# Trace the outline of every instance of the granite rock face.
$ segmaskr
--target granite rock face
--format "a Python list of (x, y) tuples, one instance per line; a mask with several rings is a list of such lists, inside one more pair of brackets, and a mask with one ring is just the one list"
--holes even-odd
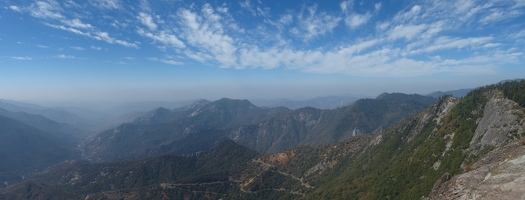
[(493, 150), (486, 154), (475, 163), (469, 166), (465, 166), (465, 172), (454, 177), (446, 176), (441, 177), (435, 184), (427, 199), (525, 199), (525, 140), (522, 138), (525, 132), (525, 126), (524, 109), (515, 102), (505, 98), (501, 92), (495, 91), (487, 93), (488, 100), (483, 110), (483, 116), (478, 122), (478, 126), (471, 141), (468, 153), (477, 155), (486, 148)]
[(509, 141), (521, 137), (520, 134), (525, 132), (525, 128), (523, 125), (525, 124), (524, 113), (523, 109), (514, 101), (504, 98), (502, 93), (498, 91), (492, 91), (488, 94), (489, 98), (484, 109), (484, 113), (482, 119), (478, 122), (478, 126), (471, 141), (470, 145), (475, 154), (480, 150), (486, 147), (493, 147), (497, 148), (505, 144)]
[(525, 199), (525, 146), (523, 146), (522, 141), (515, 141), (503, 147), (491, 152), (472, 166), (472, 170), (454, 177), (447, 181), (443, 178), (438, 181), (430, 194), (428, 199), (514, 199)]

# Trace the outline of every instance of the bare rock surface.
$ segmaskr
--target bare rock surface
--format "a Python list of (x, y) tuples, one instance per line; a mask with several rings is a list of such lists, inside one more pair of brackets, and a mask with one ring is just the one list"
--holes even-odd
[(473, 170), (454, 177), (448, 181), (443, 181), (435, 186), (428, 199), (518, 199), (525, 199), (525, 147), (521, 141), (515, 141), (502, 148), (495, 150), (473, 165)]
[(525, 199), (525, 139), (521, 139), (525, 130), (524, 110), (516, 103), (503, 97), (501, 93), (497, 91), (493, 91), (488, 94), (488, 100), (485, 106), (483, 116), (480, 121), (470, 144), (469, 153), (476, 154), (480, 153), (483, 149), (488, 147), (494, 149), (485, 155), (475, 163), (473, 165), (465, 167), (465, 173), (451, 177), (448, 175), (441, 177), (435, 184), (427, 199)]
[(498, 147), (507, 143), (508, 140), (519, 138), (521, 133), (525, 132), (525, 119), (522, 117), (524, 112), (517, 103), (511, 100), (504, 98), (502, 93), (498, 91), (493, 91), (489, 93), (489, 99), (485, 105), (483, 117), (480, 121), (470, 144), (471, 148), (470, 150), (474, 150), (473, 154), (478, 154), (478, 151), (488, 146), (493, 147)]

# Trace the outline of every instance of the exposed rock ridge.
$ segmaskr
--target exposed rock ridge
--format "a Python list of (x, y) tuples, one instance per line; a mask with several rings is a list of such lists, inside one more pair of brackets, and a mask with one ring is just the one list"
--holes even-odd
[(497, 148), (503, 146), (510, 140), (521, 137), (519, 134), (525, 132), (525, 126), (524, 128), (525, 121), (523, 109), (515, 102), (505, 98), (501, 92), (495, 90), (488, 93), (489, 97), (484, 110), (484, 114), (478, 125), (470, 144), (471, 149), (476, 154), (485, 147), (492, 147)]
[(517, 140), (499, 149), (493, 151), (489, 153), (472, 166), (473, 170), (457, 176), (453, 177), (448, 181), (438, 181), (429, 195), (429, 200), (448, 199), (525, 199), (525, 187), (522, 186), (525, 182), (525, 149), (522, 141)]
[(435, 184), (427, 199), (525, 199), (525, 187), (522, 186), (525, 182), (525, 140), (519, 139), (525, 135), (525, 118), (524, 109), (515, 102), (506, 98), (500, 91), (494, 90), (487, 93), (487, 102), (483, 110), (483, 116), (479, 121), (473, 137), (470, 143), (469, 153), (477, 155), (483, 151), (494, 149), (485, 155), (475, 163), (473, 165), (465, 167), (465, 173), (452, 177), (442, 177)]

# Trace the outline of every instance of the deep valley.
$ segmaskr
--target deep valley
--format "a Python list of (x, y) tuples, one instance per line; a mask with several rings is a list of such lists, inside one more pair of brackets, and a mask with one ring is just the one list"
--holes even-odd
[(258, 107), (246, 100), (222, 99), (213, 102), (200, 100), (186, 106), (170, 109), (160, 107), (145, 113), (141, 116), (95, 134), (86, 134), (87, 130), (66, 122), (57, 122), (38, 114), (15, 111), (1, 110), (0, 129), (2, 135), (0, 175), (5, 187), (0, 190), (0, 199), (421, 199), (490, 199), (498, 197), (525, 198), (525, 191), (518, 182), (523, 179), (525, 131), (525, 81), (512, 81), (476, 88), (460, 99), (447, 94), (438, 98), (397, 93), (384, 93), (373, 99), (360, 99), (350, 105), (334, 109), (270, 107)]

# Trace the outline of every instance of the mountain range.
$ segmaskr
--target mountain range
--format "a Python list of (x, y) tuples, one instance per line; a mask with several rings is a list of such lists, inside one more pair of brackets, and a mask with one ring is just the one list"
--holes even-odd
[(90, 159), (105, 161), (129, 160), (145, 158), (168, 153), (178, 155), (186, 155), (208, 150), (219, 140), (230, 139), (260, 153), (271, 152), (280, 152), (301, 145), (316, 145), (333, 143), (356, 135), (374, 133), (399, 121), (431, 105), (436, 99), (419, 95), (409, 95), (397, 93), (389, 94), (385, 93), (374, 99), (364, 99), (356, 101), (353, 105), (331, 110), (322, 110), (310, 107), (293, 110), (283, 107), (269, 108), (255, 106), (247, 100), (222, 99), (212, 102), (202, 100), (188, 106), (173, 110), (162, 108), (156, 109), (130, 123), (126, 123), (113, 129), (107, 130), (95, 136), (90, 140), (83, 144), (84, 152), (90, 152)]
[[(92, 118), (99, 112), (71, 107), (57, 108), (49, 108), (33, 104), (4, 100), (0, 101), (0, 115), (3, 119), (0, 123), (0, 128), (4, 128), (3, 147), (0, 152), (2, 159), (0, 172), (1, 180), (7, 186), (28, 176), (32, 171), (43, 169), (53, 164), (66, 160), (87, 158), (93, 161), (111, 161), (140, 159), (167, 154), (182, 155), (190, 155), (208, 150), (222, 140), (229, 139), (261, 153), (268, 152), (279, 152), (301, 145), (315, 145), (335, 142), (354, 135), (372, 133), (395, 122), (396, 118), (402, 118), (414, 113), (432, 103), (434, 99), (417, 95), (385, 94), (381, 96), (396, 96), (400, 101), (391, 103), (381, 97), (374, 99), (365, 99), (357, 101), (356, 105), (332, 110), (322, 110), (310, 107), (293, 110), (283, 107), (270, 108), (266, 107), (258, 107), (245, 100), (223, 99), (216, 101), (199, 100), (189, 105), (174, 109), (158, 108), (148, 112), (133, 112), (111, 119), (103, 113), (100, 120), (107, 120), (106, 125), (120, 121), (128, 122), (89, 137), (92, 129), (84, 127), (97, 122), (86, 118)], [(408, 106), (404, 113), (394, 113), (384, 118), (374, 118), (372, 114), (378, 116), (391, 111), (378, 104), (397, 106), (403, 101)], [(329, 131), (322, 132), (323, 127), (337, 128), (348, 121), (352, 127), (338, 128), (347, 131), (336, 134)], [(313, 137), (328, 138), (328, 140), (317, 140)], [(317, 130), (311, 127), (315, 119)]]
[[(60, 134), (52, 134), (38, 129), (13, 119), (0, 115), (0, 148), (0, 178), (6, 186), (12, 181), (21, 180), (32, 171), (37, 170), (41, 170), (51, 165), (65, 160), (74, 159), (79, 159), (80, 155), (74, 144), (70, 139), (69, 135), (60, 136)], [(52, 127), (53, 125), (47, 127)]]
[[(460, 99), (447, 94), (437, 99), (427, 96), (392, 93), (384, 93), (373, 99), (361, 99), (349, 106), (328, 110), (309, 107), (291, 110), (285, 107), (258, 107), (246, 100), (222, 99), (212, 102), (203, 100), (175, 109), (157, 108), (132, 121), (102, 132), (85, 141), (79, 148), (60, 137), (63, 124), (31, 114), (0, 110), (0, 131), (2, 139), (0, 146), (0, 177), (8, 187), (0, 190), (0, 199), (312, 199), (521, 199), (525, 197), (525, 190), (520, 184), (525, 174), (525, 81), (508, 81), (474, 89)], [(51, 125), (38, 125), (36, 118)]]
[(281, 99), (267, 100), (251, 100), (256, 105), (264, 107), (286, 107), (290, 109), (297, 109), (305, 107), (312, 107), (320, 109), (334, 109), (350, 105), (360, 98), (352, 96), (344, 95), (338, 96), (324, 96), (312, 98), (304, 100)]

